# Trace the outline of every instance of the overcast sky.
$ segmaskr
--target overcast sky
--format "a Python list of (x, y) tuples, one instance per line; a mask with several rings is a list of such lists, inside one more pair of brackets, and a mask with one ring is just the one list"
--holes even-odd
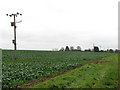
[(118, 48), (118, 1), (120, 0), (1, 0), (0, 3), (0, 47), (4, 49), (13, 49), (14, 47), (12, 41), (14, 38), (14, 28), (10, 26), (10, 22), (14, 21), (13, 20), (13, 17), (8, 17), (4, 14), (10, 14), (18, 12), (23, 14), (22, 16), (18, 16), (15, 21), (19, 21), (22, 20), (22, 22), (21, 23), (17, 23), (17, 48), (20, 49), (30, 49), (47, 50), (51, 50), (55, 48), (61, 49), (59, 48), (67, 46), (73, 46), (76, 48), (77, 46), (81, 46), (82, 50), (90, 48), (92, 49), (93, 48), (93, 44), (100, 47), (101, 45), (101, 49), (105, 49), (109, 48), (116, 49)]

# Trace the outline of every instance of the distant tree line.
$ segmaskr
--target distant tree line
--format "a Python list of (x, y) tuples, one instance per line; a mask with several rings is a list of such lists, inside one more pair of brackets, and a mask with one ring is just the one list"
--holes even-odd
[(66, 48), (62, 47), (59, 51), (81, 51), (81, 47), (79, 46), (75, 47), (77, 48), (75, 50), (73, 46), (70, 47), (68, 46), (64, 47)]
[[(104, 50), (100, 50), (98, 46), (94, 46), (94, 48), (92, 49), (86, 49), (83, 51), (88, 52), (103, 52), (116, 53), (120, 53), (120, 50), (116, 49), (117, 50), (110, 49)], [(77, 46), (76, 49), (72, 46), (68, 47), (70, 46), (66, 46), (65, 48), (63, 47), (58, 51), (82, 51), (80, 46)]]

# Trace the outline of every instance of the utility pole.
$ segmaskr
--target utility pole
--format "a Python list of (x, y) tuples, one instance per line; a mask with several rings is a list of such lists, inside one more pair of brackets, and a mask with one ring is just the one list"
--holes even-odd
[(101, 51), (101, 47), (100, 45), (100, 49)]
[(94, 47), (94, 42), (93, 44), (93, 49)]
[(14, 22), (11, 22), (11, 26), (14, 26), (14, 40), (11, 41), (13, 41), (15, 53), (14, 58), (16, 61), (16, 52), (17, 48), (16, 43), (16, 17), (19, 15), (23, 16), (22, 15), (22, 14), (17, 12), (16, 14), (10, 14), (12, 15), (6, 14), (6, 16), (8, 16), (12, 17), (13, 15), (14, 19)]

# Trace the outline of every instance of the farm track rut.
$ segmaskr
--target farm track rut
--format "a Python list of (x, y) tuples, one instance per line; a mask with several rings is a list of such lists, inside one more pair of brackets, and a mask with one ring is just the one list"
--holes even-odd
[(101, 64), (105, 62), (112, 62), (112, 60), (103, 60), (99, 59), (97, 62), (96, 60), (84, 65), (71, 70), (64, 72), (61, 73), (53, 76), (51, 77), (49, 77), (43, 80), (36, 82), (32, 81), (28, 82), (30, 83), (30, 85), (26, 85), (23, 87), (20, 88), (29, 88), (33, 87), (33, 86), (43, 82), (51, 79), (55, 77), (60, 76), (73, 71), (87, 65), (92, 64), (96, 64), (94, 63), (99, 64)]

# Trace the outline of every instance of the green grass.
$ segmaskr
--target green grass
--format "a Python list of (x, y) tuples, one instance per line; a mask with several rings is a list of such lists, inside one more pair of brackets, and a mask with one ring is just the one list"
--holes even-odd
[(52, 76), (55, 75), (56, 75), (65, 71), (67, 71), (83, 65), (92, 61), (100, 59), (100, 58), (112, 55), (113, 54), (107, 53), (103, 53), (85, 52), (70, 52), (50, 51), (40, 51), (22, 50), (18, 50), (17, 53), (17, 60), (14, 60), (14, 51), (10, 50), (3, 50), (2, 53), (2, 75), (3, 73), (2, 86), (4, 88), (13, 88), (18, 87), (22, 85), (29, 84), (29, 81), (34, 81), (36, 82)]
[(0, 48), (0, 90), (2, 89), (2, 50)]
[[(119, 76), (120, 77), (120, 54), (119, 52), (118, 61), (118, 78)], [(120, 88), (120, 78), (119, 78), (118, 83), (118, 87)]]
[(76, 69), (73, 71), (68, 73), (51, 79), (47, 81), (41, 83), (34, 86), (33, 88), (112, 88), (117, 87), (118, 83), (118, 79), (117, 74), (118, 76), (117, 70), (118, 60), (118, 56), (116, 55), (112, 56), (110, 56), (102, 59), (107, 60), (112, 60), (112, 62), (105, 62), (101, 64), (90, 64), (86, 66), (84, 66), (78, 69)]

